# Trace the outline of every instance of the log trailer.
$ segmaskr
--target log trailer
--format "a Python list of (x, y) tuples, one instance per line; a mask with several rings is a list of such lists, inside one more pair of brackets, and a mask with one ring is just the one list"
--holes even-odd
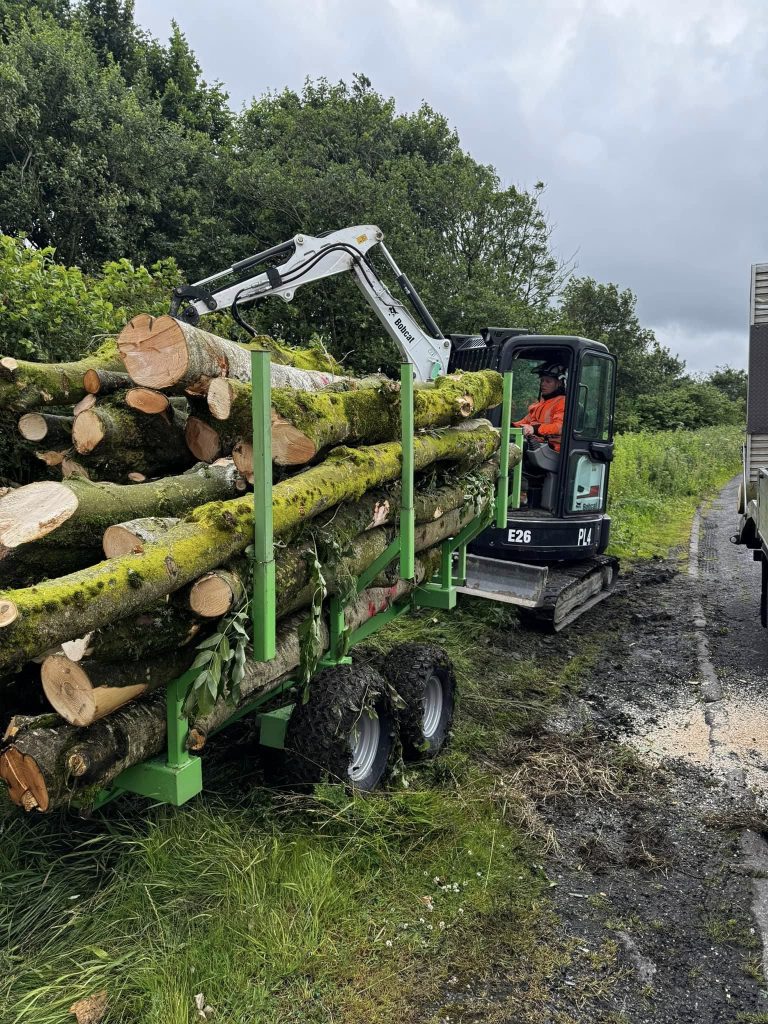
[[(272, 503), (273, 480), (270, 352), (251, 351), (254, 528), (250, 604), (253, 671), (270, 673), (271, 682), (234, 706), (216, 705), (215, 721), (199, 744), (184, 704), (202, 667), (192, 667), (168, 686), (155, 710), (165, 722), (159, 755), (126, 768), (104, 788), (72, 797), (71, 804), (92, 810), (126, 792), (181, 806), (202, 790), (202, 762), (197, 753), (210, 735), (248, 715), (253, 715), (261, 745), (281, 750), (283, 777), (290, 783), (310, 783), (329, 777), (366, 792), (378, 786), (394, 756), (414, 760), (435, 756), (447, 739), (453, 718), (455, 678), (446, 652), (428, 643), (396, 646), (376, 667), (349, 657), (355, 646), (399, 616), (419, 607), (453, 610), (461, 593), (516, 605), (531, 616), (559, 630), (610, 592), (618, 563), (604, 555), (610, 524), (605, 508), (613, 439), (615, 360), (602, 344), (577, 337), (545, 337), (514, 329), (483, 329), (478, 335), (443, 337), (416, 291), (383, 245), (383, 233), (375, 226), (357, 226), (320, 237), (302, 235), (174, 292), (170, 314), (192, 325), (213, 310), (230, 309), (237, 323), (255, 337), (240, 308), (267, 295), (290, 301), (300, 285), (349, 271), (401, 352), (400, 394), (401, 500), (394, 539), (372, 564), (339, 593), (313, 603), (320, 657), (302, 674), (292, 669), (280, 675), (278, 652), (285, 639), (278, 629)], [(443, 539), (423, 562), (416, 555), (414, 500), (414, 390), (448, 371), (497, 369), (503, 377), (502, 402), (490, 414), (500, 433), (498, 469), (485, 496), (456, 535)], [(522, 460), (522, 431), (512, 426), (537, 396), (536, 369), (542, 361), (556, 361), (569, 381), (561, 450), (533, 446)], [(408, 303), (396, 299), (375, 271), (371, 250), (375, 248), (393, 273)], [(16, 800), (28, 809), (47, 809), (47, 796), (27, 789)], [(374, 582), (386, 569), (397, 582), (382, 588)], [(13, 772), (2, 776), (14, 787)], [(528, 501), (521, 507), (521, 488)]]

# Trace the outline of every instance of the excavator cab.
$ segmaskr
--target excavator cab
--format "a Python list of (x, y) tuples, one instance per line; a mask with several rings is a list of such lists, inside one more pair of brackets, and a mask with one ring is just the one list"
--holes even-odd
[[(616, 361), (603, 344), (579, 337), (540, 336), (517, 329), (487, 328), (475, 336), (453, 336), (449, 371), (489, 368), (513, 372), (513, 421), (522, 420), (539, 399), (541, 368), (561, 368), (566, 401), (560, 438), (532, 437), (524, 445), (523, 482), (524, 501), (519, 509), (510, 510), (505, 529), (490, 527), (471, 545), (465, 591), (521, 605), (534, 618), (559, 629), (609, 594), (618, 567), (615, 559), (604, 556), (610, 533), (610, 518), (606, 513), (607, 490), (613, 451), (613, 423), (615, 396)], [(490, 419), (499, 425), (500, 409), (492, 410)]]

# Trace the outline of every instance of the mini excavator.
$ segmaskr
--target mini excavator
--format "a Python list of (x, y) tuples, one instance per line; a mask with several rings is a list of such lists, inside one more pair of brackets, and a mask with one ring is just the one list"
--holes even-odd
[[(488, 527), (474, 542), (467, 559), (467, 577), (459, 592), (518, 605), (525, 620), (558, 632), (611, 593), (618, 569), (617, 559), (604, 555), (609, 542), (610, 518), (605, 512), (613, 447), (616, 360), (602, 343), (578, 337), (537, 335), (523, 329), (487, 327), (472, 335), (443, 336), (419, 295), (384, 244), (384, 234), (377, 226), (359, 225), (316, 236), (300, 234), (195, 283), (174, 288), (170, 314), (195, 325), (207, 313), (229, 309), (236, 323), (253, 337), (257, 333), (243, 317), (242, 308), (269, 296), (291, 301), (300, 286), (349, 272), (418, 381), (428, 381), (452, 371), (513, 371), (513, 419), (521, 419), (537, 399), (541, 366), (556, 366), (566, 395), (564, 423), (558, 450), (543, 439), (526, 438), (523, 469), (524, 503), (511, 511), (505, 528)], [(374, 256), (388, 268), (404, 298), (398, 298), (388, 289), (376, 267)], [(498, 427), (500, 411), (490, 410), (491, 421)]]

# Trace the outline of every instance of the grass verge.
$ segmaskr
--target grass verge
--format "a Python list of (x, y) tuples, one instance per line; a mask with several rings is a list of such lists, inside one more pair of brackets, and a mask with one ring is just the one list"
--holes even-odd
[(740, 470), (743, 432), (739, 427), (728, 426), (694, 431), (644, 432), (619, 436), (616, 440), (616, 458), (611, 468), (609, 513), (613, 516), (610, 552), (624, 559), (634, 560), (668, 556), (672, 550), (687, 543), (693, 516), (702, 499), (712, 495)]

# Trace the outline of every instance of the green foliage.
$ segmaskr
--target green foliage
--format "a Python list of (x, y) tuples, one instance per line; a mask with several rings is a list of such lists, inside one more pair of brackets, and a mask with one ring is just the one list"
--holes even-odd
[(742, 433), (736, 426), (687, 431), (646, 432), (620, 435), (616, 440), (616, 457), (611, 467), (609, 486), (609, 511), (613, 518), (611, 551), (623, 558), (633, 559), (667, 555), (671, 549), (686, 543), (693, 514), (700, 501), (710, 496), (740, 469)]
[(37, 250), (26, 245), (21, 239), (0, 235), (0, 354), (38, 361), (64, 361), (78, 358), (99, 345), (106, 335), (120, 330), (131, 316), (140, 311), (158, 313), (167, 312), (170, 290), (180, 278), (173, 260), (161, 261), (150, 268), (134, 267), (127, 259), (105, 263), (98, 275), (87, 275), (75, 267), (67, 267), (55, 262), (53, 249)]
[(659, 392), (675, 384), (683, 372), (684, 364), (656, 340), (653, 330), (641, 327), (636, 311), (636, 296), (628, 289), (621, 290), (614, 283), (602, 284), (589, 277), (570, 279), (563, 290), (559, 313), (558, 333), (566, 331), (605, 343), (618, 360), (616, 423), (619, 430), (635, 430), (645, 425), (642, 420), (632, 419), (637, 401), (644, 396), (654, 396), (658, 402)]
[(138, 262), (152, 262), (170, 255), (208, 257), (216, 250), (220, 230), (210, 199), (221, 182), (226, 162), (216, 146), (232, 120), (223, 94), (199, 81), (199, 68), (177, 29), (167, 50), (148, 40), (132, 25), (132, 4), (96, 0), (79, 5), (58, 18), (39, 8), (29, 8), (0, 42), (0, 223), (7, 232), (23, 234), (40, 247), (55, 246), (59, 259), (93, 270), (107, 260), (129, 255)]

